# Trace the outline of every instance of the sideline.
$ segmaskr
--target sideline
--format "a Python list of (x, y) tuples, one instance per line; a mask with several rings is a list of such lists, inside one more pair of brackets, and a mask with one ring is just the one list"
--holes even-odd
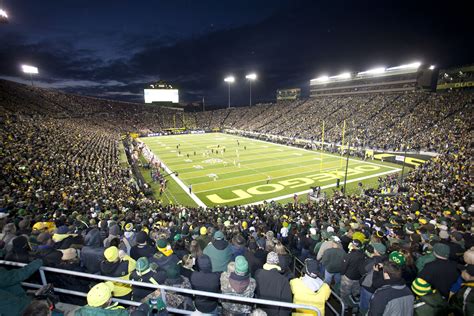
[(190, 193), (188, 188), (179, 177), (176, 176), (171, 169), (168, 168), (164, 162), (159, 156), (158, 154), (150, 150), (148, 146), (145, 142), (142, 141), (143, 143), (148, 149), (151, 152), (159, 159), (164, 170), (169, 174), (171, 178), (175, 180), (176, 182), (193, 201), (199, 206), (204, 208), (205, 210), (208, 206), (200, 200), (196, 195), (194, 192)]
[[(262, 204), (265, 202), (276, 201), (284, 199), (293, 197), (296, 193), (299, 197), (299, 195), (306, 194), (311, 191), (312, 191), (312, 189), (309, 189), (302, 191), (277, 197), (248, 204), (242, 206), (249, 206)], [(354, 179), (348, 180), (347, 179), (346, 183), (350, 183), (362, 180), (364, 180), (376, 177), (393, 173), (401, 171), (403, 169), (395, 169), (397, 170), (392, 170), (379, 173), (362, 177)], [(326, 185), (321, 187), (321, 191), (322, 190), (337, 186), (336, 185), (335, 183), (333, 184)]]

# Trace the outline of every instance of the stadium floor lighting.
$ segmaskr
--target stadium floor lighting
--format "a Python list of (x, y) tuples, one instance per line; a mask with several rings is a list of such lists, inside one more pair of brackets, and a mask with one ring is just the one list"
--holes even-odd
[(249, 80), (249, 106), (253, 105), (252, 104), (252, 81), (255, 81), (257, 79), (257, 75), (254, 73), (253, 73), (246, 75), (246, 77), (245, 78)]
[(370, 75), (381, 74), (385, 72), (386, 70), (386, 68), (384, 67), (379, 67), (371, 69), (370, 69), (366, 71), (360, 72), (359, 71), (358, 75)]
[(406, 64), (394, 67), (391, 67), (386, 70), (390, 70), (388, 71), (392, 70), (409, 69), (417, 69), (421, 66), (421, 62), (413, 62), (415, 63)]
[(38, 68), (33, 66), (27, 65), (21, 65), (22, 71), (27, 74), (29, 74), (31, 83), (32, 87), (33, 85), (33, 74), (37, 74), (39, 73)]
[(314, 79), (311, 79), (311, 81), (313, 81), (324, 82), (329, 80), (329, 77), (324, 75)]
[(0, 18), (4, 19), (8, 19), (8, 15), (6, 11), (0, 8)]
[(230, 88), (231, 84), (235, 82), (235, 77), (233, 76), (229, 76), (225, 78), (224, 79), (224, 80), (227, 84), (228, 82), (228, 108), (230, 108), (231, 101), (230, 92)]
[(351, 73), (349, 72), (345, 72), (343, 73), (342, 73), (338, 75), (329, 77), (329, 79), (347, 79), (351, 78)]
[(429, 69), (432, 70), (436, 69), (435, 68), (435, 65), (430, 65)]

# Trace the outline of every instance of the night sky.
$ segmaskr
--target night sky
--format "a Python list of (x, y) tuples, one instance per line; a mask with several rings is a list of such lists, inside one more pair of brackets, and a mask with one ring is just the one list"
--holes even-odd
[(24, 63), (35, 65), (41, 70), (36, 82), (39, 86), (56, 88), (69, 92), (143, 103), (143, 89), (147, 84), (162, 79), (180, 88), (180, 97), (183, 102), (199, 101), (204, 97), (208, 106), (225, 106), (227, 102), (227, 86), (222, 79), (229, 74), (235, 75), (237, 81), (232, 87), (232, 105), (244, 105), (248, 103), (248, 83), (244, 80), (247, 73), (256, 72), (260, 78), (252, 86), (254, 102), (274, 101), (276, 89), (299, 87), (307, 93), (309, 80), (320, 75), (335, 75), (344, 71), (362, 71), (375, 66), (392, 66), (417, 61), (444, 67), (461, 65), (474, 62), (472, 19), (467, 1), (329, 1), (252, 0), (228, 1), (170, 0), (166, 1), (84, 0), (0, 0), (0, 6), (8, 12), (10, 24), (0, 24), (0, 78), (26, 82), (28, 78), (21, 74), (20, 65)]

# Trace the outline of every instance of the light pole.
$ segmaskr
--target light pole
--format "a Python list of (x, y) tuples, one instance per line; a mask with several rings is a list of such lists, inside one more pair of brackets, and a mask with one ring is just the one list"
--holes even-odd
[(38, 68), (33, 66), (27, 65), (22, 65), (22, 71), (27, 74), (29, 74), (32, 87), (33, 85), (33, 79), (32, 75), (34, 74), (38, 74), (39, 73)]
[(231, 103), (230, 94), (230, 88), (231, 84), (235, 82), (235, 77), (233, 76), (229, 76), (225, 78), (224, 81), (228, 83), (228, 108), (230, 108), (230, 101)]
[(249, 103), (251, 107), (252, 104), (252, 88), (251, 90), (252, 81), (255, 81), (257, 79), (257, 75), (255, 73), (251, 73), (251, 74), (246, 75), (246, 79), (250, 80), (249, 81), (249, 95), (250, 99)]

